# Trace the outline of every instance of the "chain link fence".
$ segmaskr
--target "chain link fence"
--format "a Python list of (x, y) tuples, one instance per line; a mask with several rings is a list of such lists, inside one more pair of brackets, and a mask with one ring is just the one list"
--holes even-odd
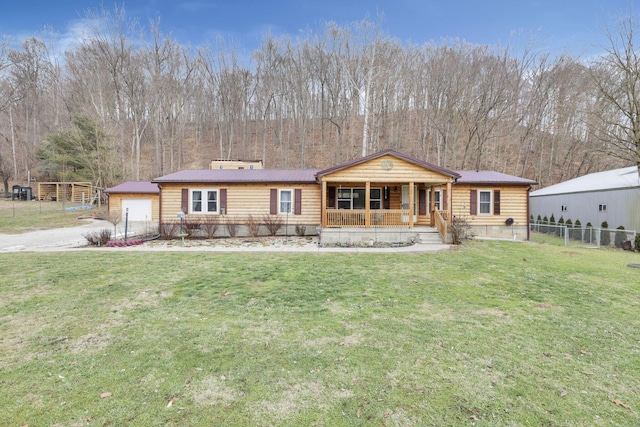
[(609, 247), (615, 247), (627, 250), (640, 250), (635, 245), (637, 232), (633, 230), (607, 229), (591, 227), (572, 227), (561, 225), (537, 222), (530, 224), (530, 240), (536, 242), (578, 247), (590, 247), (594, 248)]

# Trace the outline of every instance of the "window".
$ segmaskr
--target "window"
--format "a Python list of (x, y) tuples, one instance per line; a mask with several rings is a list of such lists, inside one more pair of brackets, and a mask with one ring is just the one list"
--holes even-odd
[(370, 189), (370, 209), (372, 209), (376, 210), (381, 209), (381, 202), (382, 192), (380, 188), (376, 188), (374, 189)]
[[(434, 206), (435, 210), (440, 210), (441, 204), (441, 191), (439, 190), (434, 190), (436, 191), (431, 191), (429, 192), (430, 198), (433, 193), (434, 199)], [(428, 204), (430, 207), (430, 200), (429, 198)]]
[(214, 214), (218, 213), (218, 190), (208, 189), (200, 189), (196, 190), (191, 190), (190, 194), (191, 200), (190, 199), (191, 212), (196, 213), (205, 213)]
[(292, 190), (279, 190), (279, 213), (284, 214), (288, 214), (292, 213), (293, 199), (293, 194)]
[(479, 198), (478, 202), (479, 206), (479, 214), (491, 214), (491, 191), (479, 191), (478, 194), (479, 194)]
[[(366, 189), (360, 188), (339, 188), (337, 192), (338, 205), (338, 209), (365, 209), (366, 197)], [(382, 193), (380, 188), (372, 188), (370, 191), (370, 209), (381, 209)]]
[(599, 209), (598, 207), (599, 212), (606, 212), (607, 210), (607, 205), (605, 204), (599, 204)]

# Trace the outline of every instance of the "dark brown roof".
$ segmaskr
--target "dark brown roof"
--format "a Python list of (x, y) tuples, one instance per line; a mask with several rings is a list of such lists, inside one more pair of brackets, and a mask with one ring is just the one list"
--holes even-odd
[(456, 171), (460, 176), (455, 183), (462, 184), (490, 184), (513, 185), (537, 185), (536, 181), (531, 180), (515, 176), (493, 171)]
[(104, 191), (109, 194), (120, 193), (133, 193), (146, 194), (144, 193), (153, 194), (159, 194), (159, 188), (157, 184), (146, 181), (129, 181), (107, 189)]
[(258, 182), (281, 183), (316, 183), (315, 176), (318, 170), (312, 169), (278, 170), (272, 169), (205, 169), (203, 170), (185, 170), (157, 178), (152, 181), (155, 183), (203, 183), (207, 182), (216, 183), (243, 183)]
[(418, 159), (398, 152), (394, 150), (387, 149), (364, 157), (358, 158), (348, 162), (329, 168), (320, 171), (316, 174), (319, 177), (338, 171), (349, 168), (386, 155), (390, 155), (397, 158), (427, 169), (438, 172), (444, 175), (456, 178), (459, 176), (456, 172)]

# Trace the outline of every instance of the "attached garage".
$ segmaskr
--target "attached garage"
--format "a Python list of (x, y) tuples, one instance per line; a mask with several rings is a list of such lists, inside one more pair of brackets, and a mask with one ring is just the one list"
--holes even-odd
[(149, 221), (153, 218), (152, 202), (152, 198), (128, 199), (123, 198), (121, 202), (121, 215), (123, 220), (125, 220), (128, 213), (128, 221)]
[(109, 216), (118, 216), (124, 221), (128, 213), (128, 221), (146, 221), (144, 222), (158, 221), (159, 215), (159, 189), (157, 185), (149, 182), (139, 181), (129, 181), (112, 188), (107, 189), (109, 212)]

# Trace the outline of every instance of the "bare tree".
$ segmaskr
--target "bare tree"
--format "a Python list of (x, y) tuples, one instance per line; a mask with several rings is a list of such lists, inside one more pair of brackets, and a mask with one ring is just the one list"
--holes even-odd
[(637, 34), (639, 27), (638, 16), (629, 15), (620, 19), (615, 26), (606, 25), (605, 32), (609, 45), (606, 49), (606, 54), (599, 58), (590, 68), (592, 79), (597, 89), (598, 103), (599, 109), (595, 112), (599, 122), (597, 127), (593, 130), (602, 142), (602, 148), (605, 153), (632, 162), (640, 168), (640, 41)]

